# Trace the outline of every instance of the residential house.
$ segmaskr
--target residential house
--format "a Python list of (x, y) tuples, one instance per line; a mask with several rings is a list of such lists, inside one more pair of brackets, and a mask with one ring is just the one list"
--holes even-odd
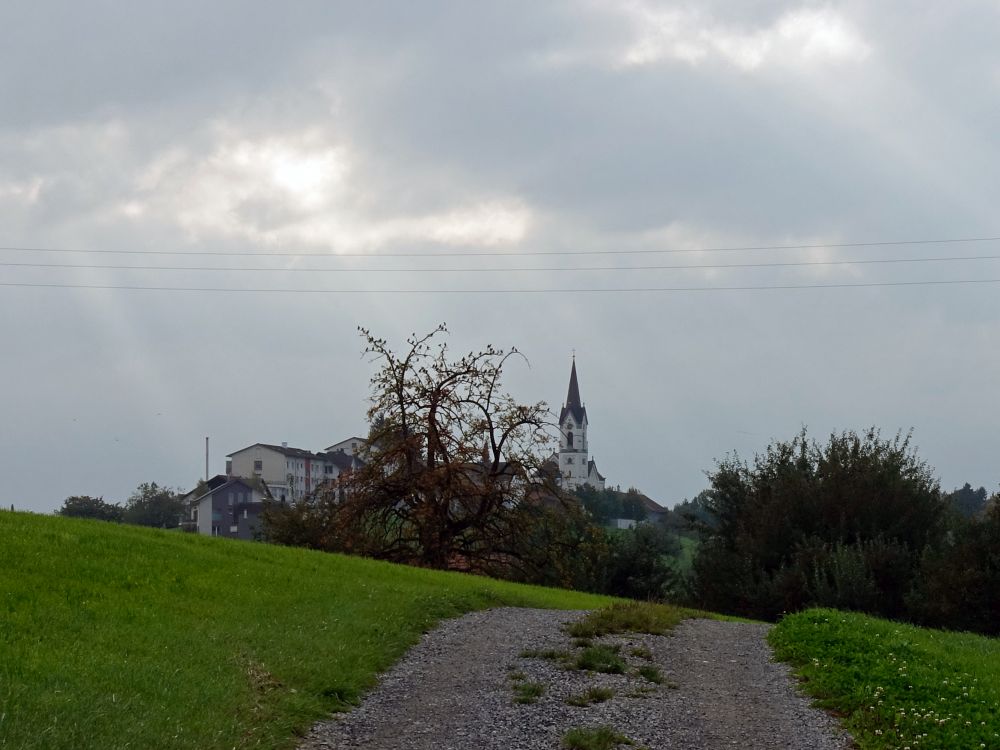
[(264, 501), (264, 491), (259, 482), (236, 477), (217, 475), (200, 486), (200, 490), (195, 490), (185, 496), (188, 516), (184, 525), (201, 534), (251, 540), (258, 539), (263, 526), (261, 517)]
[(362, 464), (361, 460), (354, 452), (363, 441), (359, 438), (352, 438), (332, 446), (327, 451), (314, 453), (308, 450), (290, 447), (284, 442), (279, 445), (259, 443), (246, 447), (227, 456), (227, 475), (231, 477), (256, 477), (265, 484), (275, 500), (279, 502), (296, 502), (307, 496), (324, 483), (334, 482)]
[(364, 448), (367, 444), (367, 439), (359, 437), (351, 437), (324, 449), (324, 453), (335, 453), (342, 452), (350, 456), (360, 456)]

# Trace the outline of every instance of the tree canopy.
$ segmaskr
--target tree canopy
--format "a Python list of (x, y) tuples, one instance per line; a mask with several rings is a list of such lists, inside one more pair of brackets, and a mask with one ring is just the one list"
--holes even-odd
[(695, 583), (700, 601), (706, 606), (758, 617), (771, 617), (812, 604), (862, 609), (896, 617), (904, 610), (904, 599), (924, 548), (939, 542), (945, 509), (939, 486), (929, 467), (917, 457), (906, 434), (886, 440), (873, 428), (860, 435), (852, 431), (832, 435), (824, 446), (808, 438), (804, 430), (790, 442), (774, 442), (750, 464), (734, 456), (721, 461), (709, 476), (712, 486), (705, 505), (712, 517), (710, 531), (695, 561)]
[(648, 512), (642, 500), (641, 492), (634, 488), (630, 488), (625, 492), (612, 488), (598, 489), (588, 484), (573, 489), (573, 493), (594, 520), (600, 524), (609, 524), (615, 519), (628, 519), (641, 522), (647, 518)]
[(103, 497), (81, 496), (72, 496), (67, 498), (57, 513), (64, 516), (118, 522), (123, 521), (123, 508), (117, 504), (105, 502)]
[(181, 499), (169, 488), (160, 486), (154, 482), (140, 484), (126, 502), (123, 513), (123, 520), (127, 523), (162, 528), (174, 528), (178, 526), (184, 509)]
[(338, 489), (321, 491), (298, 510), (272, 507), (266, 512), (271, 534), (281, 542), (283, 531), (302, 532), (305, 525), (290, 518), (293, 513), (311, 516), (311, 543), (391, 560), (431, 566), (513, 574), (523, 565), (537, 565), (539, 550), (525, 547), (540, 519), (548, 519), (563, 503), (542, 464), (553, 437), (546, 403), (520, 404), (501, 387), (504, 368), (512, 361), (525, 359), (516, 349), (501, 350), (492, 346), (454, 358), (443, 339), (448, 330), (443, 324), (424, 336), (412, 335), (401, 353), (394, 352), (384, 340), (360, 328), (366, 350), (378, 367), (371, 380), (370, 429), (361, 466)]

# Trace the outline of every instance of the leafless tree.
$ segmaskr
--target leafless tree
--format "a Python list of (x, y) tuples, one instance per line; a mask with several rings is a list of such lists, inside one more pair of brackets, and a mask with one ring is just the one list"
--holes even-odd
[(446, 327), (442, 324), (426, 335), (409, 337), (406, 350), (397, 356), (383, 339), (359, 329), (379, 368), (371, 380), (370, 433), (362, 468), (353, 474), (337, 513), (338, 531), (346, 550), (379, 557), (437, 567), (488, 570), (500, 564), (517, 565), (519, 545), (529, 517), (525, 506), (553, 502), (557, 495), (541, 468), (551, 440), (546, 403), (519, 404), (500, 387), (504, 367), (513, 359), (526, 359), (516, 349), (502, 350), (491, 347), (452, 360), (445, 341)]

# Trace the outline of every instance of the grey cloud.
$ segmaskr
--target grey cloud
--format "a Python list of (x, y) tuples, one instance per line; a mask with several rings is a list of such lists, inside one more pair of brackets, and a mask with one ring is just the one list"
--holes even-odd
[[(658, 249), (996, 234), (997, 12), (987, 3), (960, 3), (919, 13), (909, 5), (837, 4), (873, 49), (864, 62), (815, 71), (763, 66), (749, 74), (720, 59), (695, 65), (669, 60), (627, 70), (581, 59), (551, 63), (564, 50), (618, 50), (636, 31), (606, 3), (298, 3), (288, 7), (241, 3), (4, 5), (0, 18), (0, 244), (185, 251), (316, 251), (322, 247), (280, 232), (263, 239), (180, 221), (177, 206), (190, 206), (195, 177), (227, 168), (212, 162), (236, 136), (256, 144), (318, 131), (321, 143), (347, 148), (352, 164), (344, 194), (328, 203), (364, 228), (396, 226), (381, 239), (381, 252), (484, 250), (474, 241), (444, 244), (421, 224), (494, 201), (529, 214), (525, 238), (489, 246), (502, 251)], [(282, 295), (0, 288), (2, 456), (9, 481), (0, 501), (48, 511), (75, 492), (121, 499), (141, 480), (188, 486), (200, 475), (204, 435), (211, 434), (216, 471), (224, 453), (261, 439), (317, 447), (362, 429), (369, 364), (360, 355), (359, 324), (396, 340), (448, 320), (455, 350), (516, 344), (532, 364), (510, 372), (517, 397), (557, 404), (564, 397), (571, 350), (576, 349), (596, 459), (612, 483), (634, 484), (668, 503), (704, 487), (703, 471), (730, 449), (749, 454), (807, 425), (816, 433), (877, 423), (887, 430), (909, 429), (946, 484), (996, 484), (996, 439), (988, 416), (1000, 370), (1000, 328), (995, 286), (751, 292), (495, 295)], [(121, 285), (355, 289), (449, 289), (728, 286), (999, 277), (997, 261), (892, 267), (606, 272), (324, 275), (316, 279), (280, 271), (290, 261), (253, 259), (276, 270), (250, 274), (0, 268), (0, 280)], [(994, 245), (793, 253), (450, 259), (435, 265), (562, 266), (997, 253)], [(314, 215), (263, 180), (240, 190), (215, 189), (236, 226), (274, 230)], [(799, 3), (695, 4), (712, 23), (744, 30), (768, 27)], [(172, 152), (180, 165), (152, 188), (143, 175)], [(54, 450), (63, 462), (57, 477), (37, 482)], [(433, 262), (375, 259), (351, 261), (400, 268)], [(142, 216), (121, 212), (129, 200), (150, 204)], [(2, 252), (0, 260), (39, 261), (30, 253)], [(130, 264), (144, 259), (98, 256), (102, 263)], [(214, 258), (205, 265), (238, 265), (240, 258)]]

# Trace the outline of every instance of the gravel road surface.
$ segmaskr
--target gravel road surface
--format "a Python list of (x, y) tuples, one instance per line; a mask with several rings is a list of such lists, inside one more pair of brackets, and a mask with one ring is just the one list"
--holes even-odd
[[(769, 625), (684, 620), (669, 636), (634, 635), (608, 636), (599, 641), (618, 646), (629, 667), (623, 676), (566, 669), (557, 659), (525, 656), (525, 651), (576, 651), (561, 626), (584, 613), (563, 611), (499, 608), (447, 621), (430, 633), (381, 679), (379, 685), (356, 709), (316, 725), (300, 746), (301, 750), (364, 748), (371, 750), (556, 750), (569, 728), (608, 726), (635, 742), (634, 748), (697, 750), (794, 748), (806, 750), (847, 750), (853, 743), (834, 721), (798, 693), (786, 666), (772, 662), (765, 638)], [(569, 706), (565, 699), (583, 694), (589, 687), (605, 687), (615, 692), (611, 700), (584, 707)], [(514, 703), (514, 686), (519, 682), (541, 682), (545, 691), (534, 704)], [(659, 685), (636, 674), (641, 666), (656, 666), (664, 679)]]

